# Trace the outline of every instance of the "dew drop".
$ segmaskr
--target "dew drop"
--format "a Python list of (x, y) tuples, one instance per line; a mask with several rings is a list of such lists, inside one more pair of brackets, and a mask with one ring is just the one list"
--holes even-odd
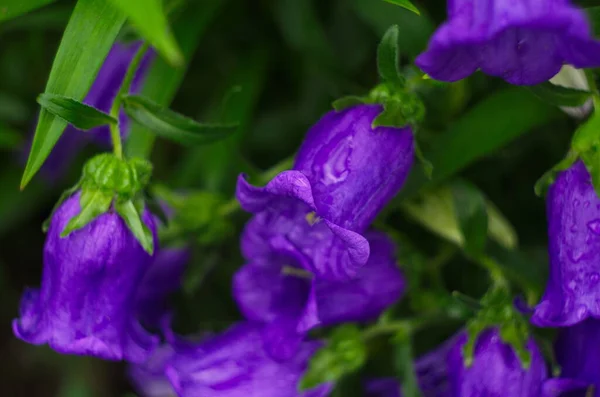
[(587, 225), (591, 232), (592, 231), (594, 234), (599, 235), (600, 235), (600, 219), (596, 219), (591, 221), (587, 224)]

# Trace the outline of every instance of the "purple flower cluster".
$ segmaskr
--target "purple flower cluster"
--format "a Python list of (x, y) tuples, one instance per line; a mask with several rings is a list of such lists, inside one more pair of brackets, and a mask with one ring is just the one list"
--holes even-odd
[(416, 59), (416, 64), (426, 73), (437, 80), (452, 81), (463, 79), (479, 69), (490, 75), (500, 77), (510, 83), (518, 85), (533, 85), (547, 81), (558, 73), (563, 64), (569, 64), (577, 68), (600, 67), (600, 41), (594, 39), (585, 12), (571, 5), (569, 0), (448, 0), (448, 20), (434, 33), (427, 50)]
[(293, 169), (276, 175), (265, 187), (252, 187), (242, 175), (238, 181), (237, 196), (242, 208), (254, 214), (242, 236), (242, 252), (247, 262), (234, 277), (233, 294), (247, 320), (266, 324), (264, 332), (265, 347), (277, 359), (284, 360), (294, 355), (309, 330), (320, 325), (329, 325), (352, 321), (357, 322), (373, 319), (400, 297), (404, 287), (403, 278), (395, 263), (393, 245), (384, 234), (368, 230), (372, 221), (385, 204), (402, 186), (412, 165), (414, 152), (413, 135), (409, 128), (372, 127), (373, 120), (383, 110), (377, 105), (360, 105), (341, 111), (330, 111), (311, 128), (298, 152)]

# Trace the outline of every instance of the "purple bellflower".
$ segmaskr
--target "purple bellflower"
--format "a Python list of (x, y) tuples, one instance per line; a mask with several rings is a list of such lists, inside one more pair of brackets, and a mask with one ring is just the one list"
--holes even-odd
[(243, 209), (256, 215), (251, 222), (257, 244), (248, 258), (256, 258), (259, 253), (276, 251), (304, 269), (329, 280), (338, 280), (352, 278), (367, 261), (369, 256), (369, 243), (363, 235), (379, 211), (403, 185), (412, 164), (414, 151), (413, 136), (410, 128), (372, 127), (373, 120), (383, 109), (378, 105), (360, 105), (341, 111), (330, 111), (311, 128), (298, 152), (293, 169), (278, 174), (264, 187), (254, 187), (248, 183), (243, 175), (238, 179), (237, 196)]
[[(319, 278), (295, 264), (293, 259), (275, 252), (269, 257), (259, 257), (245, 265), (234, 275), (233, 288), (234, 296), (243, 314), (248, 320), (266, 323), (264, 339), (266, 348), (276, 359), (286, 359), (293, 355), (309, 330), (319, 325), (329, 325), (353, 321), (368, 321), (376, 318), (390, 305), (399, 299), (404, 288), (404, 279), (394, 260), (394, 245), (384, 234), (371, 231), (364, 234), (371, 247), (371, 254), (367, 263), (352, 281), (330, 281)], [(245, 237), (249, 237), (250, 230), (245, 231)]]
[(500, 77), (513, 85), (533, 85), (547, 81), (559, 72), (563, 64), (569, 64), (577, 68), (600, 67), (600, 42), (594, 39), (585, 13), (571, 4), (570, 0), (448, 0), (448, 19), (434, 34), (426, 51), (416, 58), (416, 64), (426, 73), (437, 80), (454, 81), (467, 77), (478, 69), (489, 75)]
[(569, 397), (584, 397), (588, 396), (586, 393), (587, 386), (595, 385), (595, 397), (600, 396), (600, 320), (590, 318), (573, 326), (562, 328), (555, 346), (557, 360), (562, 370), (561, 375), (563, 377), (576, 380), (582, 383), (582, 387), (577, 393), (569, 394)]
[[(96, 78), (83, 102), (104, 112), (108, 113), (116, 96), (131, 61), (141, 45), (139, 42), (125, 44), (121, 43), (115, 43), (108, 54), (96, 77)], [(48, 180), (52, 180), (58, 178), (63, 174), (71, 159), (91, 141), (103, 146), (108, 146), (110, 142), (110, 132), (108, 126), (99, 126), (84, 133), (68, 125), (43, 166), (42, 171)], [(130, 89), (130, 93), (136, 93), (141, 90), (145, 76), (155, 54), (150, 49), (142, 60), (134, 76)], [(119, 115), (120, 130), (124, 134), (129, 130), (129, 120), (122, 110)]]
[(137, 316), (143, 324), (152, 327), (158, 327), (161, 322), (170, 311), (168, 300), (169, 296), (178, 290), (182, 284), (182, 279), (188, 262), (190, 258), (190, 250), (186, 247), (169, 247), (158, 250), (153, 261), (141, 281), (136, 292), (136, 298)]
[[(138, 390), (146, 397), (166, 397), (172, 395), (184, 397), (324, 397), (333, 389), (333, 384), (325, 384), (304, 392), (298, 392), (298, 383), (307, 367), (310, 358), (320, 346), (319, 342), (304, 342), (295, 355), (285, 362), (274, 361), (264, 350), (261, 342), (262, 326), (254, 323), (240, 323), (222, 333), (205, 339), (197, 344), (175, 342), (158, 350), (157, 355), (148, 364), (135, 366), (129, 373)], [(171, 382), (171, 394), (166, 387), (165, 379)]]
[(546, 198), (549, 236), (550, 272), (546, 290), (531, 319), (532, 323), (538, 326), (556, 327), (574, 325), (589, 317), (600, 318), (600, 201), (593, 188), (590, 175), (582, 161), (578, 161), (568, 169), (560, 173), (549, 190)]
[[(498, 329), (492, 328), (485, 331), (477, 337), (472, 364), (466, 368), (463, 357), (463, 347), (467, 342), (467, 334), (462, 332), (450, 339), (439, 348), (416, 360), (415, 370), (420, 388), (424, 397), (557, 397), (574, 390), (581, 390), (582, 383), (571, 379), (563, 378), (548, 379), (547, 369), (543, 357), (533, 339), (529, 340), (526, 347), (531, 355), (531, 361), (528, 368), (524, 368), (512, 347), (501, 340)], [(367, 390), (371, 393), (369, 397), (386, 397), (399, 396), (399, 386), (392, 378), (373, 380), (367, 384)]]
[[(157, 338), (147, 333), (135, 317), (135, 297), (137, 286), (154, 259), (142, 247), (118, 214), (112, 212), (104, 213), (87, 225), (63, 238), (59, 236), (70, 219), (80, 211), (79, 192), (64, 201), (52, 216), (44, 248), (43, 260), (44, 264), (41, 289), (26, 291), (22, 299), (19, 318), (13, 321), (13, 332), (19, 338), (34, 345), (47, 344), (58, 352), (66, 354), (88, 355), (111, 360), (125, 359), (134, 363), (146, 360), (158, 343)], [(153, 231), (156, 245), (155, 223), (147, 209), (142, 218), (145, 224)]]

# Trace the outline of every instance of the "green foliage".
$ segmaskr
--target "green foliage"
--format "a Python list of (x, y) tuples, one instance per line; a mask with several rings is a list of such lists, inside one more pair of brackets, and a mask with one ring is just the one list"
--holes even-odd
[(420, 15), (420, 13), (418, 9), (408, 0), (383, 0), (385, 1), (392, 4), (397, 5), (413, 12), (418, 15)]
[(113, 123), (117, 123), (117, 120), (109, 115), (83, 103), (60, 95), (45, 93), (38, 96), (37, 101), (44, 109), (55, 116), (59, 117), (80, 130), (88, 130), (98, 126), (105, 125)]
[(300, 382), (299, 386), (300, 390), (307, 390), (327, 382), (334, 382), (339, 380), (345, 375), (352, 373), (361, 367), (364, 363), (367, 357), (367, 351), (363, 340), (361, 331), (354, 325), (347, 324), (337, 328), (330, 337), (326, 346), (319, 350), (311, 359), (309, 368)]
[(463, 181), (456, 181), (451, 186), (451, 190), (453, 199), (454, 209), (463, 239), (465, 252), (474, 257), (481, 255), (484, 251), (487, 238), (488, 226), (488, 217), (485, 198), (478, 189), (471, 184)]
[(163, 9), (162, 0), (106, 0), (127, 16), (143, 37), (157, 49), (172, 65), (179, 66), (183, 63), (183, 56), (170, 30), (166, 15)]
[[(64, 96), (79, 101), (83, 100), (125, 20), (124, 16), (104, 0), (79, 0), (70, 19), (54, 61), (46, 87), (45, 93)], [(34, 138), (25, 170), (21, 182), (21, 188), (25, 187), (42, 165), (65, 129), (67, 122), (46, 110), (42, 109), (39, 116)]]
[(543, 100), (553, 105), (560, 106), (574, 107), (583, 105), (588, 100), (591, 98), (591, 92), (587, 91), (564, 87), (547, 82), (537, 85), (528, 87), (534, 94)]
[(159, 105), (146, 98), (139, 96), (127, 96), (123, 98), (125, 112), (135, 121), (145, 127), (150, 131), (158, 136), (186, 145), (201, 145), (217, 141), (225, 138), (236, 130), (237, 125), (232, 123), (200, 123), (170, 110)]
[(405, 84), (404, 80), (400, 74), (399, 61), (399, 50), (398, 45), (399, 27), (396, 25), (390, 27), (383, 37), (378, 47), (377, 54), (377, 61), (378, 73), (382, 80), (396, 87), (401, 87)]
[(56, 0), (3, 0), (2, 4), (0, 4), (0, 22), (11, 19), (51, 3)]

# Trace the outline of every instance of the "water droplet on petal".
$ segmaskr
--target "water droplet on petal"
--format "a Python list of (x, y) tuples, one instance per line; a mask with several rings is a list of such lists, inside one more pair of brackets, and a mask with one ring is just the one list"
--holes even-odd
[(594, 234), (599, 235), (600, 235), (600, 219), (596, 219), (589, 222), (587, 225), (591, 232), (592, 231)]

